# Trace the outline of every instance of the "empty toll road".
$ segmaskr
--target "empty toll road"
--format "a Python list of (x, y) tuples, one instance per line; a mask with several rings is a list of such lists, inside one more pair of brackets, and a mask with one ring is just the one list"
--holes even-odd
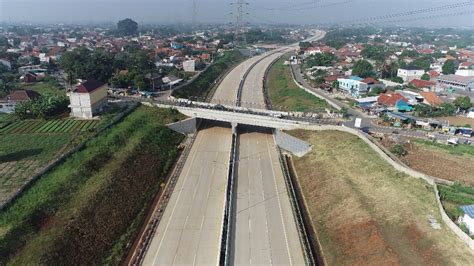
[(143, 265), (193, 265), (197, 264), (214, 265), (218, 263), (221, 239), (220, 238), (225, 200), (225, 192), (227, 181), (228, 160), (230, 156), (231, 138), (231, 128), (212, 127), (200, 130), (172, 194), (166, 209), (143, 261)]
[(236, 183), (237, 194), (234, 217), (235, 221), (234, 242), (231, 246), (231, 252), (235, 265), (268, 265), (272, 264), (293, 265), (303, 265), (305, 262), (295, 222), (272, 134), (251, 132), (242, 132), (239, 136), (238, 176)]

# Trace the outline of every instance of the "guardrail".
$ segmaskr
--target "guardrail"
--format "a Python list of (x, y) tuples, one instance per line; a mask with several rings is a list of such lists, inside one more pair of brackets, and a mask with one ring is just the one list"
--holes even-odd
[(142, 235), (139, 238), (137, 247), (133, 251), (130, 261), (129, 260), (128, 265), (141, 265), (150, 245), (157, 228), (160, 222), (175, 186), (181, 173), (187, 158), (193, 145), (195, 139), (195, 135), (191, 135), (186, 141), (185, 147), (182, 153), (177, 162), (163, 193), (154, 209), (148, 222), (146, 225)]
[(317, 265), (317, 262), (315, 260), (315, 255), (310, 241), (308, 235), (306, 228), (304, 219), (299, 205), (297, 201), (297, 197), (296, 193), (288, 166), (288, 163), (285, 156), (282, 154), (281, 149), (277, 147), (277, 151), (279, 159), (280, 164), (283, 171), (283, 174), (289, 197), (292, 208), (293, 215), (295, 218), (297, 225), (299, 239), (302, 247), (305, 259), (307, 265)]
[(228, 177), (228, 181), (226, 191), (226, 203), (224, 213), (223, 226), (222, 230), (221, 239), (220, 254), (219, 265), (230, 265), (231, 263), (229, 259), (231, 250), (230, 246), (233, 226), (232, 223), (232, 215), (234, 207), (234, 192), (235, 167), (237, 155), (238, 137), (236, 133), (232, 133), (232, 139), (231, 154), (229, 162)]

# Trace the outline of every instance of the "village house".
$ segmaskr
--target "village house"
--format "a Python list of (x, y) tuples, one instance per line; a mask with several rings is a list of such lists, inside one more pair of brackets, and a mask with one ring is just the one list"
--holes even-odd
[(363, 79), (359, 77), (355, 76), (350, 76), (347, 78), (339, 78), (337, 79), (339, 86), (339, 88), (349, 94), (354, 98), (358, 98), (368, 93), (371, 89), (376, 87), (385, 88), (385, 86), (383, 83), (372, 78)]
[(425, 72), (423, 69), (415, 67), (408, 67), (404, 68), (399, 68), (397, 74), (398, 77), (402, 78), (404, 82), (409, 82), (413, 80), (414, 79), (420, 79), (421, 77)]
[(16, 90), (12, 92), (9, 95), (2, 99), (0, 99), (0, 113), (10, 113), (14, 112), (14, 110), (17, 104), (23, 102), (41, 97), (42, 96), (38, 93), (34, 91), (30, 90)]
[(91, 118), (95, 115), (102, 111), (107, 105), (107, 93), (108, 87), (106, 83), (103, 83), (96, 80), (89, 80), (79, 85), (72, 91), (68, 93), (70, 100), (71, 117), (86, 118)]

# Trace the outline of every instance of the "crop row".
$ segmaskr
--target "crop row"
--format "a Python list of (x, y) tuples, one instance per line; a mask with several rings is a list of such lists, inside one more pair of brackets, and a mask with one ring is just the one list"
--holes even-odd
[(0, 129), (0, 134), (17, 134), (40, 133), (67, 133), (72, 132), (83, 131), (91, 129), (97, 126), (98, 121), (92, 120), (75, 120), (59, 119), (57, 120), (44, 121), (40, 120), (25, 120), (12, 123)]

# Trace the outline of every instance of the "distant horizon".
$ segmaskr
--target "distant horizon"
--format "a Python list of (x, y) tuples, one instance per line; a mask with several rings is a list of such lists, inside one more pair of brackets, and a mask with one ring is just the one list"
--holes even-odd
[[(413, 1), (405, 0), (315, 0), (311, 1), (303, 0), (286, 1), (282, 0), (248, 0), (247, 13), (244, 17), (244, 21), (253, 24), (265, 24), (276, 25), (281, 24), (304, 25), (335, 25), (345, 22), (350, 24), (355, 23), (366, 23), (365, 19), (373, 17), (380, 18), (371, 21), (379, 26), (391, 25), (424, 27), (431, 28), (435, 27), (454, 28), (474, 28), (474, 3), (453, 8), (442, 9), (431, 12), (409, 13), (420, 9), (437, 8), (448, 5), (465, 4), (468, 0), (445, 1), (439, 0), (428, 1), (424, 0)], [(52, 24), (56, 23), (75, 24), (98, 24), (115, 23), (119, 20), (128, 17), (133, 19), (140, 24), (156, 24), (161, 25), (190, 24), (192, 20), (192, 0), (159, 0), (155, 1), (147, 0), (61, 0), (0, 0), (0, 22), (7, 23), (23, 23)], [(225, 24), (235, 22), (234, 16), (229, 13), (234, 12), (235, 6), (229, 5), (236, 0), (196, 0), (197, 5), (196, 14), (196, 22), (204, 24)], [(399, 14), (391, 19), (388, 15)], [(425, 19), (411, 21), (420, 17)], [(388, 18), (379, 19), (384, 16)]]

